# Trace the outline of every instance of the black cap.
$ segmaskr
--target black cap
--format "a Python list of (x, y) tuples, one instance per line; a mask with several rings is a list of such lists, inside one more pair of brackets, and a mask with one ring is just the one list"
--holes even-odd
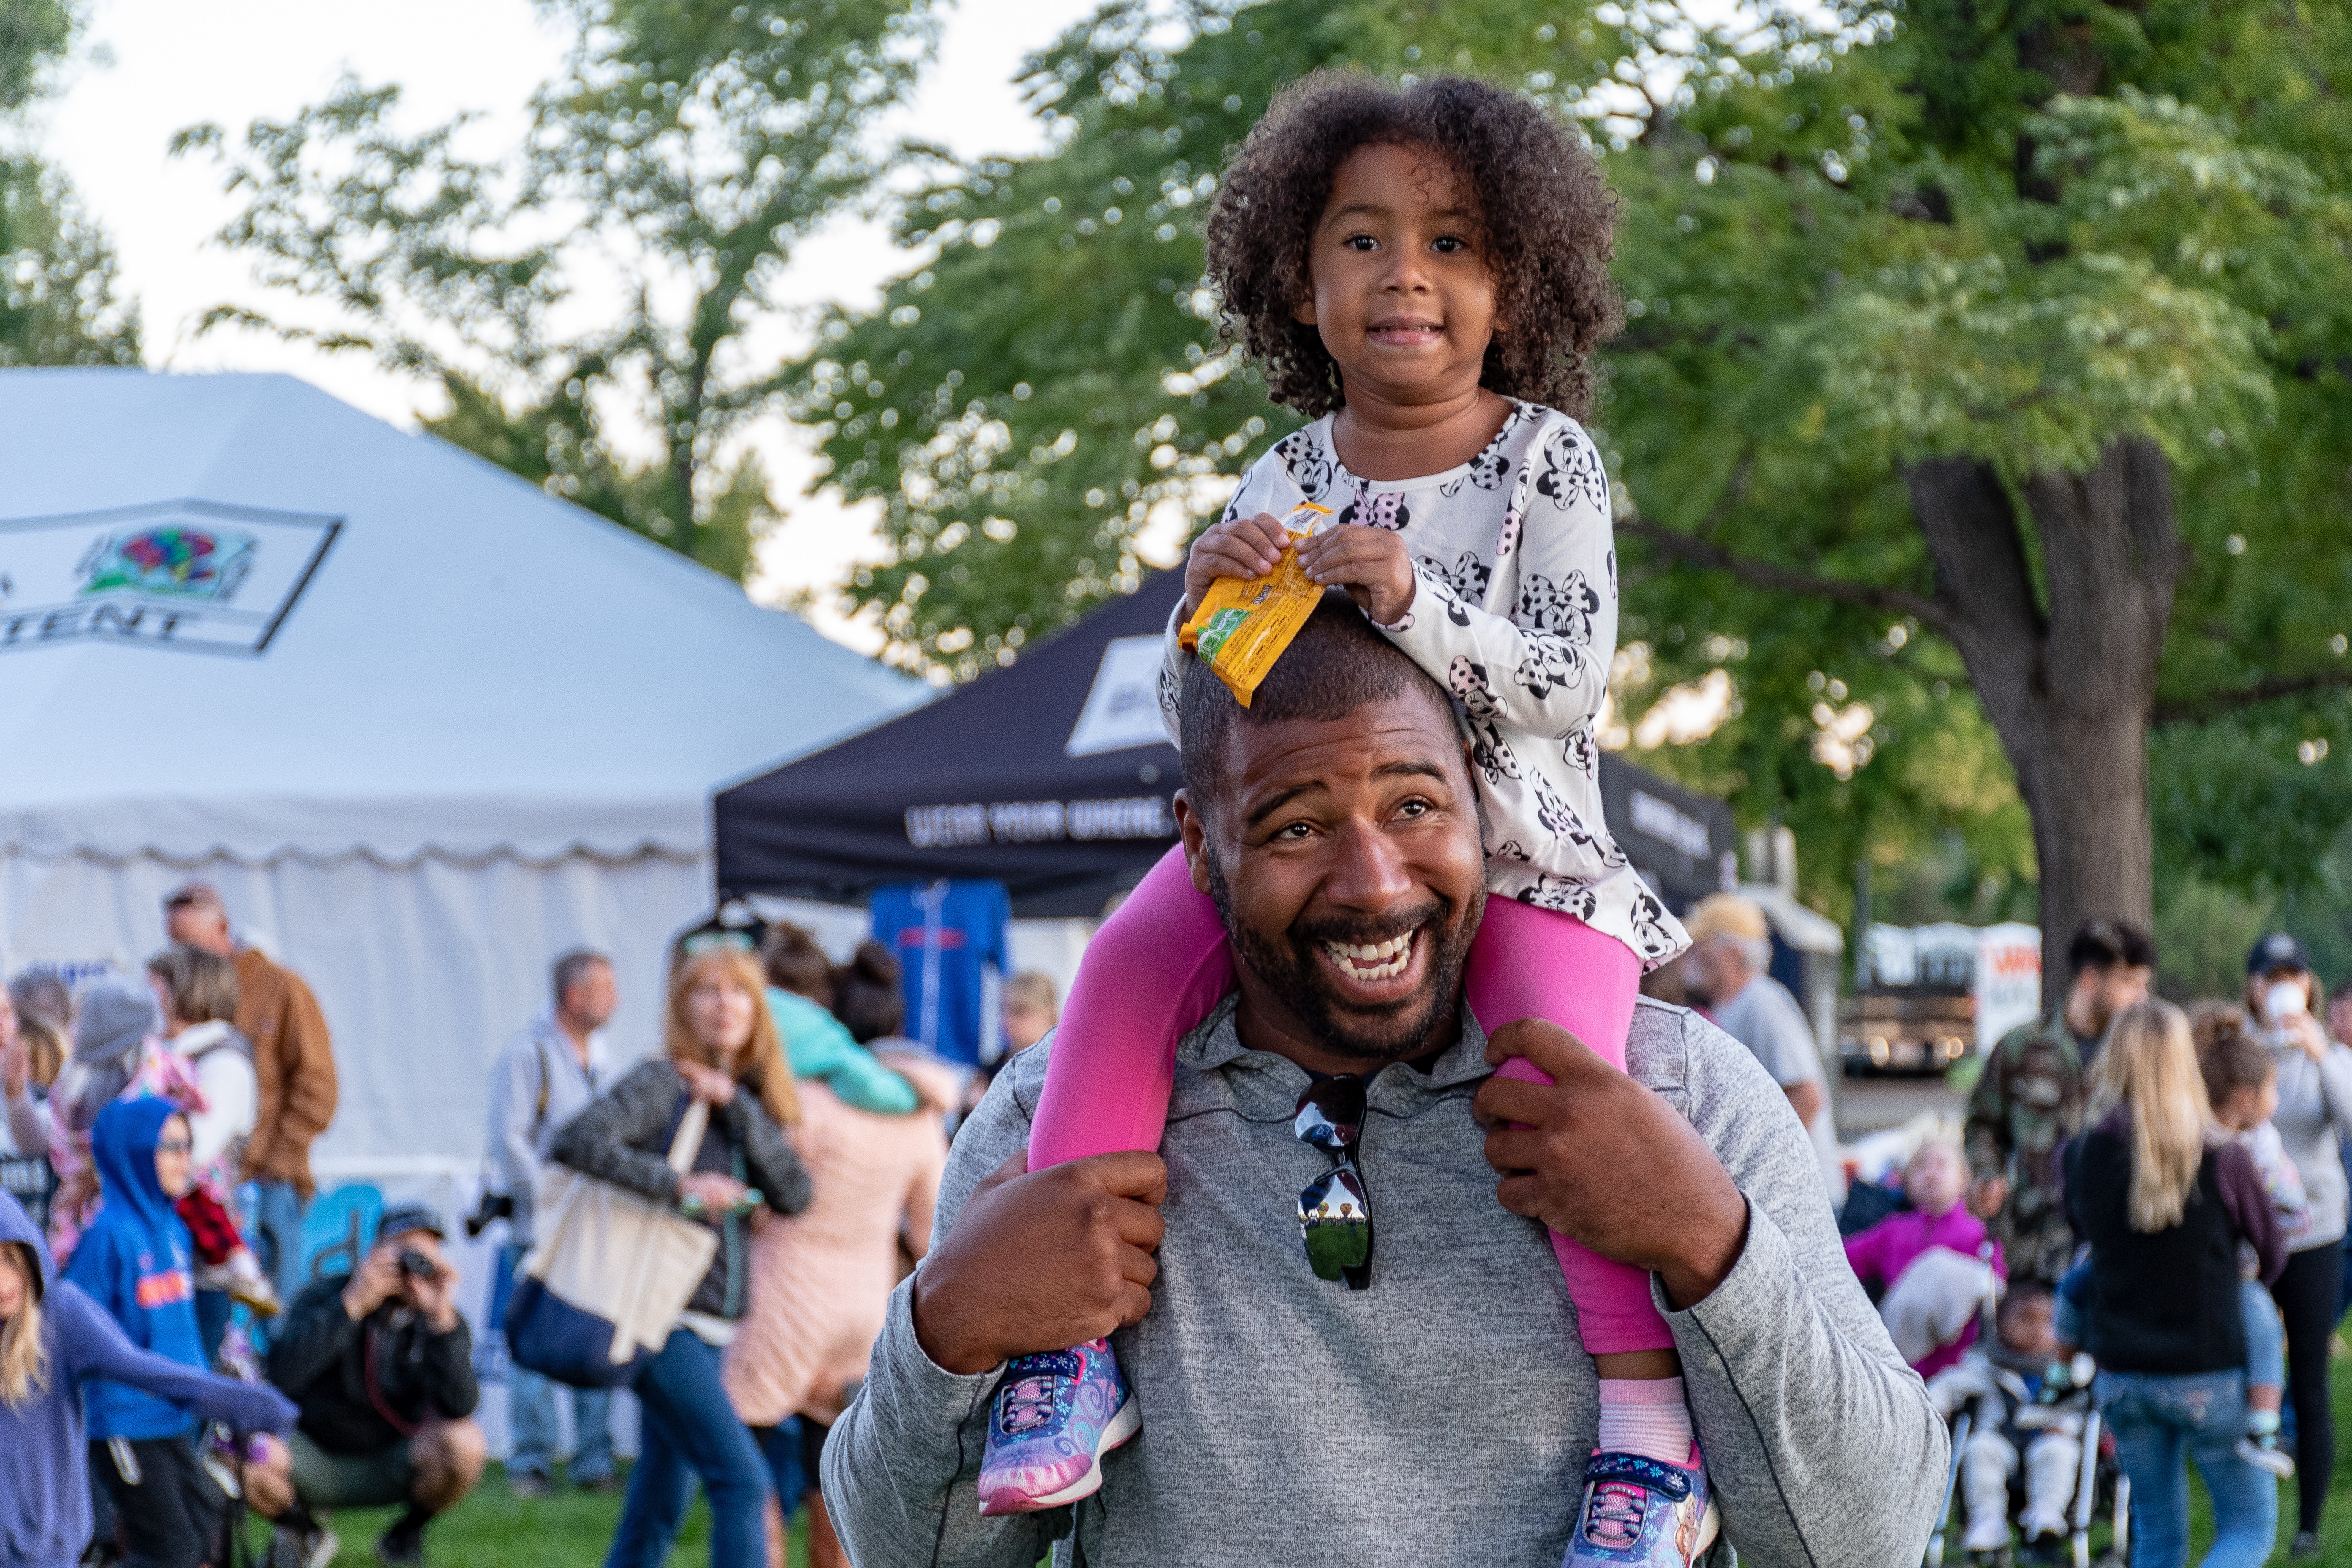
[(429, 1232), (437, 1238), (446, 1240), (446, 1234), (437, 1212), (428, 1205), (420, 1204), (402, 1204), (383, 1210), (377, 1228), (376, 1240), (379, 1245), (402, 1236), (420, 1231)]
[(2289, 968), (2311, 971), (2313, 967), (2307, 952), (2298, 939), (2287, 932), (2279, 931), (2267, 934), (2255, 943), (2247, 959), (2247, 972), (2250, 976)]

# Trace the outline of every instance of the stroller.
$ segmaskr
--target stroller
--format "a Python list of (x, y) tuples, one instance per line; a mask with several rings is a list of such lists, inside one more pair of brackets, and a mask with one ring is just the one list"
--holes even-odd
[[(2010, 1426), (2022, 1432), (2062, 1432), (2080, 1436), (2075, 1479), (2064, 1520), (2068, 1556), (2074, 1568), (2090, 1568), (2090, 1527), (2103, 1497), (2112, 1500), (2114, 1562), (2129, 1560), (2129, 1484), (2115, 1459), (2112, 1442), (2090, 1393), (2095, 1367), (2090, 1355), (2079, 1353), (2050, 1367), (2038, 1398), (2031, 1395), (2022, 1379), (1978, 1357), (1938, 1376), (1953, 1404), (1951, 1457), (1944, 1496), (1925, 1560), (1927, 1568), (1937, 1568), (1944, 1563), (1948, 1524), (1973, 1435), (1980, 1431)], [(2011, 1514), (2015, 1513), (2016, 1488), (2011, 1485)]]

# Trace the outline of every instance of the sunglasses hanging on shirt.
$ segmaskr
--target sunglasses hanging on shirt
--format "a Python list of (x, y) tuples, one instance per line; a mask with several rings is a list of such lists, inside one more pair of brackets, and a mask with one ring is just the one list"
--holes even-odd
[(1360, 1290), (1369, 1288), (1373, 1240), (1372, 1219), (1357, 1153), (1366, 1107), (1365, 1081), (1355, 1074), (1322, 1078), (1310, 1084), (1298, 1101), (1294, 1121), (1294, 1134), (1302, 1142), (1335, 1156), (1335, 1167), (1305, 1188), (1298, 1198), (1298, 1216), (1307, 1261), (1318, 1277)]

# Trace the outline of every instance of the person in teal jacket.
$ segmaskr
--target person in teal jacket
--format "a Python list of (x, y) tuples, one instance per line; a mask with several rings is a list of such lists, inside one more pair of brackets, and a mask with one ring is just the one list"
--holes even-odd
[(916, 1112), (920, 1100), (913, 1085), (866, 1050), (834, 1013), (835, 971), (812, 936), (802, 928), (780, 922), (770, 926), (761, 945), (761, 959), (769, 982), (767, 1000), (795, 1078), (823, 1080), (841, 1100), (857, 1109), (882, 1115), (908, 1115)]

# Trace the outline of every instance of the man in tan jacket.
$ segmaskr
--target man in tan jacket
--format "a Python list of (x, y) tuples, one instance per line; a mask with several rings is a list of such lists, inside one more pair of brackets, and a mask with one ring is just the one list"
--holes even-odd
[(260, 952), (236, 943), (220, 895), (209, 884), (192, 880), (173, 890), (164, 900), (169, 940), (233, 960), (239, 991), (234, 1026), (252, 1043), (257, 1093), (257, 1122), (246, 1148), (244, 1174), (258, 1187), (256, 1251), (270, 1272), (281, 1300), (290, 1302), (308, 1281), (301, 1269), (300, 1220), (314, 1189), (309, 1157), (310, 1143), (332, 1121), (339, 1090), (329, 1030), (317, 1001), (304, 981)]

